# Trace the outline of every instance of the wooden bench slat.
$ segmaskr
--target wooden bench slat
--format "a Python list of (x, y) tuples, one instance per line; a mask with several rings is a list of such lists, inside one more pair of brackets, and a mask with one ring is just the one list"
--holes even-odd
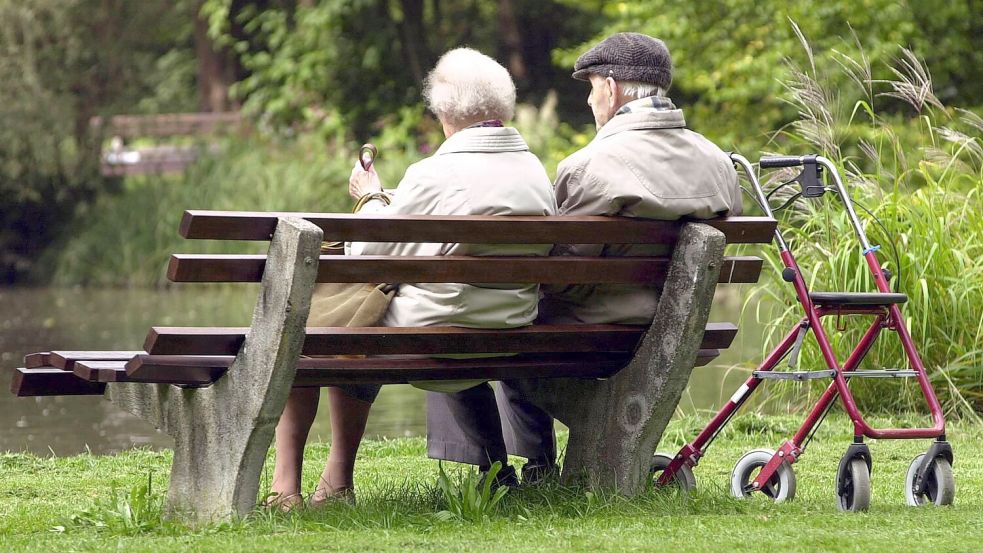
[[(467, 216), (386, 215), (382, 216), (324, 213), (251, 212), (187, 210), (184, 214), (180, 227), (181, 236), (191, 239), (270, 240), (279, 217), (290, 216), (304, 218), (323, 229), (326, 240), (377, 242), (445, 242), (450, 235), (459, 243), (564, 244), (674, 244), (683, 222), (648, 220), (633, 218), (586, 216), (545, 217), (541, 216)], [(736, 216), (702, 221), (724, 232), (728, 244), (747, 243), (770, 243), (777, 223), (771, 218)]]
[[(523, 328), (496, 330), (449, 327), (402, 328), (384, 327), (311, 327), (307, 329), (303, 355), (390, 354), (439, 354), (469, 352), (491, 353), (506, 351), (513, 353), (591, 351), (632, 351), (645, 331), (645, 327), (621, 325), (537, 325)], [(144, 344), (146, 352), (153, 355), (235, 355), (243, 345), (248, 327), (152, 327)], [(737, 332), (737, 327), (730, 323), (708, 323), (701, 348), (720, 349), (729, 347)]]
[[(308, 387), (350, 383), (402, 383), (418, 380), (445, 380), (481, 378), (490, 380), (547, 377), (570, 377), (601, 378), (609, 376), (624, 366), (630, 359), (630, 353), (551, 353), (477, 359), (454, 359), (413, 356), (352, 358), (348, 357), (301, 358), (298, 362), (298, 371), (293, 387)], [(230, 357), (215, 357), (186, 364), (181, 356), (160, 356), (140, 355), (126, 364), (126, 382), (160, 382), (202, 385), (215, 381), (234, 360)], [(719, 349), (700, 349), (695, 366), (703, 366), (719, 355)]]
[(74, 366), (76, 362), (81, 360), (92, 361), (126, 361), (137, 355), (144, 353), (144, 351), (52, 351), (50, 354), (50, 366), (70, 372), (74, 370)]
[(153, 137), (165, 137), (209, 134), (221, 130), (231, 130), (242, 126), (244, 122), (240, 112), (206, 112), (202, 113), (178, 113), (147, 115), (117, 115), (109, 117), (108, 121), (99, 115), (90, 119), (90, 125), (93, 129), (102, 130), (109, 136), (120, 136), (124, 138)]
[(77, 377), (72, 373), (53, 367), (36, 367), (34, 368), (17, 368), (14, 372), (10, 389), (15, 396), (22, 397), (76, 395), (102, 395), (105, 390), (105, 383), (89, 382)]
[[(375, 282), (470, 283), (619, 284), (660, 284), (665, 280), (670, 262), (669, 258), (655, 257), (466, 257), (460, 256), (408, 257), (365, 256), (345, 257), (325, 255), (320, 258), (317, 282), (342, 283)], [(168, 278), (175, 282), (260, 282), (264, 271), (266, 255), (173, 254), (169, 263)], [(722, 264), (719, 283), (756, 283), (763, 264), (760, 258), (753, 256), (727, 256)]]
[[(90, 382), (119, 382), (126, 381), (125, 365), (126, 361), (106, 361), (84, 360), (76, 360), (73, 364), (73, 374), (77, 377)], [(121, 373), (121, 378), (117, 377), (118, 373)]]
[(25, 368), (38, 368), (50, 366), (50, 352), (38, 352), (27, 354), (24, 359)]
[[(309, 362), (311, 366), (299, 365), (294, 387), (308, 387), (362, 383), (391, 384), (425, 380), (457, 380), (478, 379), (501, 380), (532, 378), (572, 377), (581, 378), (608, 378), (630, 362), (630, 355), (592, 354), (552, 354), (546, 355), (526, 354), (520, 356), (483, 359), (415, 359), (394, 363), (389, 359), (370, 358), (364, 359), (336, 359), (328, 367), (322, 359), (301, 360)], [(700, 350), (695, 366), (705, 366), (720, 354), (718, 350)]]

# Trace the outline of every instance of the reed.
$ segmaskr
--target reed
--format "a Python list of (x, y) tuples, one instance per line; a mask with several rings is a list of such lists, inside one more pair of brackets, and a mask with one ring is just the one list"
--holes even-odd
[[(799, 119), (775, 135), (772, 143), (786, 153), (819, 153), (831, 159), (839, 167), (872, 241), (883, 246), (878, 254), (884, 266), (893, 272), (892, 287), (910, 297), (902, 309), (913, 338), (948, 411), (972, 415), (983, 409), (983, 226), (981, 188), (983, 177), (983, 120), (973, 112), (945, 107), (932, 90), (931, 72), (911, 50), (902, 49), (887, 79), (876, 79), (862, 48), (854, 55), (832, 52), (838, 71), (846, 73), (850, 86), (834, 88), (832, 84), (845, 81), (820, 71), (806, 39), (799, 33), (809, 62), (804, 66), (792, 65), (786, 99), (798, 110)], [(799, 199), (780, 219), (781, 227), (805, 273), (811, 291), (871, 291), (875, 289), (842, 205), (830, 194), (814, 202)], [(754, 313), (766, 326), (766, 350), (773, 346), (802, 314), (790, 286), (781, 279), (781, 261), (773, 251), (764, 252), (770, 269), (745, 305), (746, 314)], [(870, 382), (853, 383), (862, 407), (884, 410), (924, 409), (917, 383)], [(899, 341), (890, 333), (883, 335), (864, 363), (866, 368), (907, 368)], [(771, 399), (782, 404), (810, 404), (822, 389), (817, 385), (775, 385)], [(843, 356), (858, 342), (867, 324), (851, 321), (846, 331), (835, 331), (832, 319), (827, 327), (836, 350)], [(799, 360), (803, 370), (826, 367), (815, 342), (808, 339)], [(771, 174), (772, 183), (791, 175)], [(760, 305), (772, 305), (772, 309), (750, 309)]]

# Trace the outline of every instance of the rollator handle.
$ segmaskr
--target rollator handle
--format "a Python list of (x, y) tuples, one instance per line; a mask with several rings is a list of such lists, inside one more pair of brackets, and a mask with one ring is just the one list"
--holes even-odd
[(780, 168), (801, 166), (808, 162), (815, 163), (817, 155), (809, 155), (807, 156), (766, 156), (759, 159), (759, 166), (762, 168)]

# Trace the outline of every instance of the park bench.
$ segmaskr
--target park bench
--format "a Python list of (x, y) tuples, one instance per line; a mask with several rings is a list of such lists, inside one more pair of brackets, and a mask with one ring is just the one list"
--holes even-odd
[(243, 128), (244, 121), (239, 112), (205, 112), (201, 113), (179, 113), (144, 115), (116, 115), (108, 118), (97, 116), (90, 119), (90, 128), (99, 136), (112, 138), (112, 147), (103, 154), (100, 168), (102, 175), (113, 177), (135, 175), (180, 173), (197, 160), (206, 145), (146, 145), (137, 149), (127, 148), (126, 143), (135, 138), (152, 138), (203, 137), (232, 132)]
[[(724, 256), (724, 245), (770, 243), (776, 226), (774, 219), (755, 217), (673, 222), (601, 217), (375, 216), (328, 214), (186, 211), (179, 233), (189, 239), (270, 241), (267, 255), (172, 255), (167, 277), (174, 282), (262, 282), (250, 328), (152, 327), (141, 352), (53, 351), (28, 355), (14, 374), (11, 391), (20, 396), (99, 394), (175, 437), (175, 451), (167, 503), (169, 514), (200, 522), (248, 513), (256, 504), (261, 470), (290, 388), (350, 383), (401, 383), (423, 380), (474, 379), (530, 379), (519, 383), (532, 400), (571, 428), (562, 479), (636, 494), (645, 486), (649, 461), (695, 365), (706, 364), (731, 344), (738, 329), (731, 323), (707, 323), (716, 284), (757, 282), (763, 260), (753, 256)], [(511, 330), (484, 330), (449, 327), (403, 328), (305, 328), (315, 282), (647, 283), (664, 286), (657, 314), (650, 326), (604, 325), (535, 325)], [(668, 255), (626, 258), (532, 257), (350, 257), (320, 253), (322, 240), (528, 244), (577, 243), (665, 244)], [(452, 353), (507, 353), (515, 355), (477, 359), (432, 357)]]

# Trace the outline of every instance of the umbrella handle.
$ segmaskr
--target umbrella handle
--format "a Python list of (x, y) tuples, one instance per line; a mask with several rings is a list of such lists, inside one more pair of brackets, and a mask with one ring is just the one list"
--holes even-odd
[(378, 149), (373, 144), (367, 143), (360, 148), (359, 155), (359, 161), (363, 169), (369, 171), (378, 153)]

